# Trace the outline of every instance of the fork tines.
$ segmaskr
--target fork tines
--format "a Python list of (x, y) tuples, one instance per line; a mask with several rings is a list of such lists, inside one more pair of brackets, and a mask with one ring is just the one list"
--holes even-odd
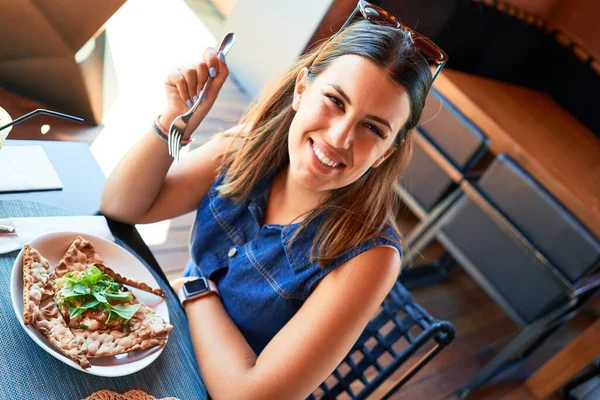
[(179, 155), (181, 148), (182, 133), (177, 130), (174, 126), (171, 126), (169, 132), (167, 140), (168, 148), (169, 155), (173, 157), (174, 160), (179, 161)]

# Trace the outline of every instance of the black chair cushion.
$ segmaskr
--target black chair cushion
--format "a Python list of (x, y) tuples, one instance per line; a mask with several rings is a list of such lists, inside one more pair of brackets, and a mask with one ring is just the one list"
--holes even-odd
[(588, 273), (596, 266), (600, 257), (600, 242), (581, 223), (530, 176), (513, 161), (505, 155), (501, 155), (494, 160), (479, 181), (478, 188), (498, 210), (534, 244), (571, 282), (575, 282)]
[(551, 308), (567, 300), (568, 287), (530, 252), (520, 244), (516, 238), (508, 234), (471, 200), (465, 196), (454, 211), (442, 229), (439, 238), (448, 250), (452, 245), (459, 250), (470, 263), (465, 261), (451, 252), (466, 269), (475, 268), (509, 305), (525, 322), (529, 323), (546, 314)]
[(430, 158), (425, 153), (419, 145), (414, 144), (412, 158), (401, 181), (402, 186), (411, 194), (416, 202), (428, 213), (452, 185), (452, 181), (436, 163)]
[(481, 149), (486, 143), (487, 138), (478, 128), (465, 117), (451, 104), (436, 91), (432, 89), (428, 96), (420, 121), (419, 131), (448, 159), (453, 163), (456, 168), (463, 172), (469, 169), (481, 154)]

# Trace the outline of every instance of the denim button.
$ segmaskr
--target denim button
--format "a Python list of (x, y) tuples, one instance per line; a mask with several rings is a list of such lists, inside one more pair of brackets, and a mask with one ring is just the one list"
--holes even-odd
[(228, 256), (231, 258), (235, 257), (235, 256), (237, 253), (237, 249), (235, 247), (231, 247), (228, 252)]

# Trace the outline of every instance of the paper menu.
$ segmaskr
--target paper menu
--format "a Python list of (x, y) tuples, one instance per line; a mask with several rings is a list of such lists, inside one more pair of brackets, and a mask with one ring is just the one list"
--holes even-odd
[(0, 151), (0, 193), (5, 192), (13, 192), (43, 190), (62, 189), (64, 186), (59, 176), (44, 150), (41, 146), (4, 146)]

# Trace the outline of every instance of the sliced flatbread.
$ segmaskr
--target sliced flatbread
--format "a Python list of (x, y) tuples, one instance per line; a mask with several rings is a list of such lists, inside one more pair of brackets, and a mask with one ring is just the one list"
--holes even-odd
[(68, 327), (51, 297), (42, 307), (36, 307), (35, 312), (34, 324), (35, 328), (47, 338), (52, 345), (69, 358), (77, 363), (84, 369), (92, 366), (89, 361), (83, 353), (75, 336)]
[(50, 264), (39, 252), (25, 244), (23, 258), (23, 295), (24, 303), (23, 316), (25, 324), (32, 324), (41, 334), (45, 336), (54, 347), (84, 368), (92, 366), (86, 357), (82, 355), (77, 342), (59, 312), (53, 301), (53, 285), (49, 278)]
[(49, 281), (50, 271), (50, 264), (39, 252), (25, 244), (23, 256), (23, 319), (25, 325), (33, 323), (35, 307), (39, 307), (43, 300), (52, 296), (52, 292), (51, 287), (46, 288)]
[(104, 273), (110, 276), (121, 285), (121, 290), (126, 290), (123, 285), (128, 285), (162, 297), (166, 297), (162, 289), (153, 289), (146, 284), (122, 276), (103, 264), (102, 260), (89, 241), (79, 236), (74, 240), (61, 260), (57, 265), (53, 274), (50, 274), (50, 265), (38, 252), (26, 245), (24, 249), (24, 321), (31, 324), (47, 338), (54, 347), (84, 368), (92, 366), (88, 359), (116, 355), (165, 345), (169, 333), (174, 327), (169, 324), (150, 307), (139, 301), (135, 296), (127, 303), (141, 305), (129, 321), (129, 327), (119, 330), (105, 324), (107, 315), (105, 311), (86, 312), (77, 319), (75, 324), (66, 324), (75, 321), (68, 318), (68, 312), (64, 316), (56, 305), (55, 298), (55, 280), (70, 272), (81, 273), (85, 271), (93, 264)]
[(158, 346), (164, 346), (167, 340), (167, 336), (158, 337), (154, 337), (139, 335), (134, 332), (124, 333), (117, 330), (108, 330), (90, 331), (82, 329), (72, 329), (80, 350), (86, 357), (91, 359), (100, 357), (113, 356), (130, 352), (149, 349)]
[(58, 264), (55, 270), (54, 275), (51, 280), (59, 278), (70, 272), (86, 270), (90, 264), (94, 264), (104, 273), (112, 277), (118, 282), (156, 295), (165, 298), (166, 296), (162, 289), (153, 289), (148, 285), (123, 276), (117, 273), (105, 265), (101, 258), (95, 250), (92, 243), (79, 235), (72, 243), (66, 253)]
[[(168, 333), (173, 329), (172, 325), (166, 323), (163, 318), (156, 314), (153, 309), (142, 303), (141, 307), (130, 320), (130, 332), (124, 332), (114, 329), (99, 329), (95, 330), (74, 328), (70, 328), (77, 340), (81, 350), (86, 357), (93, 358), (108, 356), (113, 356), (134, 351), (148, 349), (157, 346), (163, 346), (166, 341)], [(84, 320), (81, 322), (92, 327), (92, 322)]]
[[(83, 353), (89, 358), (112, 356), (138, 350), (144, 350), (158, 345), (163, 346), (169, 333), (174, 327), (169, 324), (150, 307), (138, 300), (132, 293), (133, 299), (126, 304), (141, 304), (141, 306), (129, 321), (129, 330), (125, 332), (104, 324), (108, 316), (105, 311), (92, 311), (84, 312), (80, 317), (70, 321), (68, 325), (75, 336)], [(101, 258), (89, 241), (81, 237), (77, 237), (73, 242), (57, 266), (54, 276), (50, 278), (51, 282), (69, 272), (84, 272), (92, 263), (102, 272), (110, 276), (123, 287), (124, 284), (165, 298), (166, 296), (162, 289), (154, 289), (144, 283), (126, 277), (114, 271), (103, 263)], [(68, 319), (68, 309), (63, 309), (63, 319)], [(88, 329), (80, 329), (82, 325)]]
[(104, 273), (110, 276), (120, 283), (126, 285), (151, 293), (164, 298), (166, 297), (165, 292), (161, 289), (154, 289), (142, 282), (139, 282), (129, 278), (123, 276), (115, 272), (111, 269), (103, 264), (99, 263), (95, 263), (96, 267)]
[(54, 280), (60, 278), (68, 272), (83, 271), (87, 269), (90, 264), (98, 263), (102, 264), (102, 259), (96, 252), (90, 241), (87, 240), (80, 236), (78, 236), (72, 243), (63, 257), (56, 267), (53, 275), (50, 280)]

